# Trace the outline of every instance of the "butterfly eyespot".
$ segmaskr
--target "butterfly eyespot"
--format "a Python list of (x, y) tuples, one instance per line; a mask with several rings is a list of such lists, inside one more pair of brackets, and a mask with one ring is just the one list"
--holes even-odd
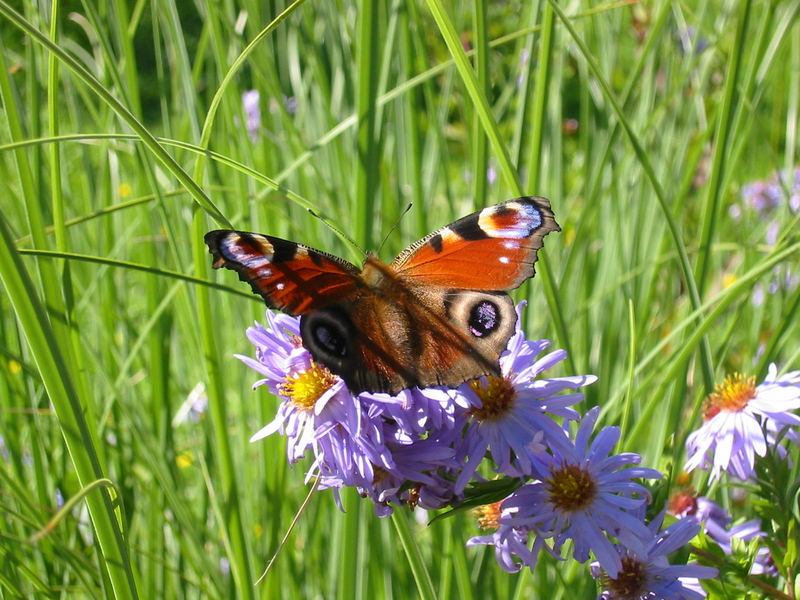
[(336, 307), (327, 307), (315, 312), (302, 316), (300, 324), (301, 336), (304, 346), (316, 361), (340, 376), (346, 373), (351, 369), (354, 358), (354, 340), (357, 336), (351, 320), (346, 312)]
[(482, 300), (475, 304), (470, 311), (468, 322), (469, 330), (472, 335), (476, 337), (483, 337), (497, 329), (500, 323), (499, 307), (493, 302), (486, 300)]
[(313, 328), (311, 332), (315, 340), (325, 351), (334, 356), (343, 357), (347, 357), (347, 345), (345, 340), (340, 336), (340, 332), (326, 324), (320, 324)]

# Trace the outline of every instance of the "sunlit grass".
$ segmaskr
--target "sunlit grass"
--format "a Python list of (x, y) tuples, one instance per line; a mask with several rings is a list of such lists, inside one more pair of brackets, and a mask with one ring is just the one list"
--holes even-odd
[[(797, 157), (800, 48), (796, 3), (597, 3), (373, 2), (124, 3), (54, 3), (50, 5), (0, 3), (0, 279), (0, 421), (1, 589), (4, 596), (190, 598), (516, 597), (593, 598), (597, 590), (584, 565), (543, 559), (535, 572), (509, 575), (499, 569), (490, 550), (463, 547), (477, 527), (464, 515), (425, 526), (430, 516), (400, 510), (394, 520), (376, 518), (369, 503), (346, 490), (342, 515), (329, 492), (316, 493), (270, 573), (255, 585), (306, 495), (305, 464), (287, 467), (283, 442), (275, 436), (250, 445), (248, 438), (273, 416), (277, 403), (232, 354), (252, 352), (243, 330), (263, 314), (263, 305), (228, 273), (212, 274), (203, 232), (226, 225), (293, 239), (357, 262), (360, 256), (325, 220), (366, 246), (386, 259), (438, 226), (487, 204), (527, 193), (549, 197), (563, 232), (548, 237), (537, 277), (514, 295), (528, 300), (527, 332), (570, 351), (570, 371), (598, 374), (581, 409), (601, 405), (601, 422), (623, 426), (622, 448), (673, 478), (702, 399), (729, 371), (751, 373), (761, 380), (770, 362), (796, 370), (800, 365), (798, 218), (787, 199), (765, 217), (740, 199), (742, 185), (794, 167)], [(175, 423), (176, 412), (202, 381), (209, 408), (197, 418)], [(250, 88), (260, 91), (261, 128), (251, 140), (240, 97)], [(55, 521), (60, 497), (81, 499)], [(409, 202), (414, 206), (390, 231)]]

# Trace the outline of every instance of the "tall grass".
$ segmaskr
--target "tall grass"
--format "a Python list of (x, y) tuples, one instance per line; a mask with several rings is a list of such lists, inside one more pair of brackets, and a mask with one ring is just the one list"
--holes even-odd
[[(365, 247), (389, 258), (428, 231), (484, 205), (527, 193), (550, 197), (563, 233), (548, 237), (538, 276), (516, 295), (529, 301), (526, 328), (531, 338), (548, 337), (571, 354), (566, 371), (598, 374), (582, 407), (602, 406), (602, 423), (623, 425), (622, 450), (641, 453), (644, 463), (676, 477), (703, 397), (730, 371), (763, 376), (771, 361), (787, 369), (800, 367), (800, 306), (798, 217), (784, 200), (767, 220), (745, 206), (738, 220), (730, 215), (744, 184), (796, 165), (800, 42), (795, 2), (447, 2), (428, 0), (153, 2), (52, 1), (0, 5), (0, 273), (5, 293), (0, 296), (0, 587), (3, 597), (279, 598), (516, 597), (591, 598), (597, 590), (584, 565), (543, 559), (533, 574), (508, 575), (497, 567), (490, 550), (463, 547), (477, 529), (465, 514), (425, 526), (430, 516), (403, 510), (382, 521), (356, 493), (343, 493), (345, 513), (338, 511), (329, 492), (315, 493), (271, 571), (256, 583), (306, 496), (305, 464), (289, 467), (277, 436), (250, 445), (249, 436), (272, 418), (278, 400), (250, 386), (257, 377), (232, 356), (252, 353), (243, 331), (264, 307), (231, 277), (212, 275), (202, 235), (219, 225), (295, 239), (357, 262), (360, 253), (335, 232), (339, 228)], [(241, 93), (260, 92), (261, 127), (249, 133)], [(175, 420), (182, 403), (202, 393), (209, 407), (195, 419)]]

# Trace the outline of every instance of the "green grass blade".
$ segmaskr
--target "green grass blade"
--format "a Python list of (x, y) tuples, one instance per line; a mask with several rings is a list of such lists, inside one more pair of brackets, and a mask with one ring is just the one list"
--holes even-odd
[(746, 40), (750, 18), (751, 0), (745, 0), (739, 4), (740, 10), (737, 21), (735, 39), (726, 70), (724, 96), (714, 138), (714, 152), (704, 207), (704, 213), (700, 235), (700, 246), (697, 260), (696, 277), (698, 292), (702, 296), (708, 277), (711, 246), (718, 217), (720, 198), (723, 191), (722, 184), (724, 173), (730, 153), (728, 146), (735, 114), (734, 100), (739, 84), (739, 75), (740, 65), (746, 44)]

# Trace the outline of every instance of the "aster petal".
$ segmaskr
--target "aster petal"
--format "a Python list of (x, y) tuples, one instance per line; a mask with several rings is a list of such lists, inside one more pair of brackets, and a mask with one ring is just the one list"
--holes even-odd
[(776, 384), (772, 384), (767, 386), (761, 386), (757, 389), (758, 395), (748, 403), (748, 405), (763, 411), (779, 412), (789, 410), (793, 410), (800, 407), (800, 390), (794, 386), (784, 386)]
[(279, 430), (283, 424), (283, 420), (280, 415), (271, 422), (252, 435), (249, 440), (251, 443), (262, 439), (272, 434)]
[(700, 525), (689, 519), (683, 519), (678, 521), (662, 532), (659, 538), (650, 554), (651, 558), (655, 556), (665, 556), (675, 551), (683, 546), (700, 532)]
[(620, 431), (619, 427), (613, 426), (606, 426), (596, 436), (589, 449), (589, 452), (587, 457), (590, 462), (596, 462), (607, 456), (618, 442), (620, 435)]
[[(615, 577), (621, 567), (621, 560), (610, 541), (600, 531), (597, 527), (591, 520), (577, 517), (573, 525), (581, 531), (581, 538), (585, 540), (586, 545), (592, 550), (601, 566), (608, 572), (610, 576)], [(588, 559), (588, 555), (578, 556), (578, 540), (575, 540), (576, 546), (575, 558), (580, 562), (584, 562)]]
[(700, 565), (687, 564), (671, 567), (663, 570), (663, 573), (667, 576), (671, 576), (680, 575), (679, 579), (688, 578), (695, 578), (700, 579), (717, 577), (719, 573), (718, 569), (711, 567)]
[(562, 349), (558, 349), (547, 354), (536, 361), (530, 366), (529, 370), (537, 374), (549, 369), (556, 365), (558, 363), (566, 359), (567, 355), (566, 351)]
[(585, 455), (588, 442), (599, 414), (599, 406), (595, 406), (587, 412), (576, 434), (574, 446), (577, 454), (581, 456)]
[(777, 367), (775, 363), (770, 363), (768, 370), (767, 376), (765, 378), (765, 382), (774, 382), (777, 378)]
[(278, 379), (282, 379), (282, 373), (250, 357), (238, 354), (234, 354), (234, 357), (242, 361), (245, 365), (267, 377)]

